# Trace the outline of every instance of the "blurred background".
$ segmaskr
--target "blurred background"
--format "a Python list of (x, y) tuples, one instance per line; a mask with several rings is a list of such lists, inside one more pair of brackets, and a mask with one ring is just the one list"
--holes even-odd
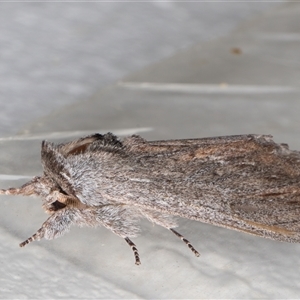
[[(249, 133), (273, 134), (277, 142), (286, 142), (293, 148), (300, 148), (298, 136), (299, 121), (300, 35), (300, 3), (283, 1), (269, 2), (224, 2), (53, 2), (21, 2), (15, 3), (0, 3), (0, 92), (0, 187), (21, 185), (32, 176), (41, 174), (40, 155), (40, 140), (61, 141), (96, 132), (112, 131), (120, 136), (139, 134), (148, 139), (190, 138)], [(180, 230), (201, 253), (200, 259), (193, 257), (180, 241), (161, 228), (142, 221), (143, 234), (134, 241), (140, 251), (142, 266), (135, 266), (131, 251), (124, 242), (105, 229), (72, 228), (70, 234), (54, 241), (40, 241), (20, 250), (18, 244), (36, 231), (46, 218), (40, 206), (41, 200), (2, 196), (0, 215), (0, 258), (2, 271), (0, 277), (0, 298), (207, 298), (296, 298), (299, 293), (299, 246), (271, 241), (188, 220), (180, 220)]]
[[(26, 125), (66, 105), (89, 98), (104, 87), (113, 83), (125, 76), (197, 44), (202, 45), (227, 35), (238, 27), (241, 22), (264, 13), (268, 9), (276, 8), (279, 3), (267, 3), (247, 2), (235, 3), (224, 1), (212, 3), (135, 2), (73, 3), (21, 2), (15, 3), (1, 3), (0, 15), (1, 19), (0, 51), (1, 57), (0, 106), (1, 104), (0, 132), (3, 137), (23, 130)], [(98, 101), (106, 102), (105, 98)]]

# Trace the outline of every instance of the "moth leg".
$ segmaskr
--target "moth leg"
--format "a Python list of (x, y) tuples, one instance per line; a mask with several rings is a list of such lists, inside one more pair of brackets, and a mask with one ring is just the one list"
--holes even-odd
[(32, 242), (35, 241), (41, 240), (43, 238), (48, 239), (48, 240), (56, 238), (63, 235), (64, 234), (69, 231), (71, 224), (75, 222), (76, 220), (76, 212), (70, 209), (63, 209), (54, 213), (45, 221), (40, 229), (33, 235), (20, 244), (20, 247), (23, 247)]
[(175, 232), (174, 227), (177, 227), (177, 225), (170, 215), (164, 214), (160, 212), (154, 211), (148, 209), (144, 209), (139, 211), (149, 220), (171, 231), (185, 243), (198, 258), (200, 255), (199, 253), (191, 244), (186, 238), (176, 231)]
[(42, 226), (36, 233), (27, 239), (23, 242), (18, 245), (21, 247), (23, 247), (30, 243), (34, 241), (37, 241), (43, 238), (44, 236), (44, 229)]
[(172, 228), (170, 228), (168, 229), (172, 232), (184, 242), (191, 250), (195, 255), (195, 256), (199, 257), (200, 255), (199, 253), (186, 238)]
[[(90, 209), (82, 210), (88, 212), (87, 217), (79, 223), (80, 222), (76, 223), (80, 226), (85, 225), (96, 226), (101, 225), (108, 229), (118, 236), (124, 239), (131, 248), (134, 253), (135, 259), (135, 264), (138, 265), (141, 263), (136, 245), (129, 239), (137, 236), (139, 232), (139, 228), (137, 225), (138, 218), (138, 214), (135, 208), (124, 205), (114, 204), (107, 204), (109, 205), (104, 205)], [(93, 219), (93, 223), (86, 221), (90, 219), (90, 214), (93, 214), (92, 221)]]
[(141, 264), (138, 251), (135, 244), (127, 237), (126, 236), (125, 240), (131, 248), (133, 250), (135, 258), (135, 263), (136, 265), (140, 265)]

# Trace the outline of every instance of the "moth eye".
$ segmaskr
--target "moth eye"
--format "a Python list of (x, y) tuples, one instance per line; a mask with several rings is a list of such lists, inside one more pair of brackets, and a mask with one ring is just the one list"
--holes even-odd
[(51, 211), (57, 211), (66, 207), (66, 206), (65, 204), (58, 201), (56, 201), (52, 203), (51, 206)]

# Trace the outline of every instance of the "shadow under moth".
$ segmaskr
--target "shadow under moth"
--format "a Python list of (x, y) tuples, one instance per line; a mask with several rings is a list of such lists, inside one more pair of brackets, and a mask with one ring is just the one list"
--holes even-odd
[(124, 239), (133, 250), (136, 264), (140, 264), (139, 254), (135, 244), (129, 239), (136, 236), (139, 232), (138, 222), (141, 217), (170, 230), (186, 244), (197, 257), (199, 254), (187, 239), (175, 230), (177, 216), (208, 223), (280, 241), (291, 242), (300, 242), (300, 166), (300, 152), (290, 150), (286, 144), (276, 144), (270, 135), (243, 135), (181, 140), (148, 141), (136, 135), (120, 140), (110, 132), (104, 135), (96, 134), (65, 143), (55, 144), (42, 141), (41, 158), (44, 172), (42, 176), (35, 177), (19, 188), (0, 189), (0, 194), (11, 195), (36, 195), (42, 198), (44, 209), (50, 216), (36, 233), (21, 244), (21, 248), (34, 240), (57, 238), (67, 232), (72, 224), (92, 226), (102, 225)]

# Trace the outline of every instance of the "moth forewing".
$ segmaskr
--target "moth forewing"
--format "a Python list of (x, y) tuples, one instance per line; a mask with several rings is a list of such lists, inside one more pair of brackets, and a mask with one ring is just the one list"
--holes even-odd
[(91, 226), (102, 225), (124, 239), (133, 250), (136, 264), (141, 264), (137, 248), (131, 239), (139, 233), (138, 219), (143, 216), (154, 223), (169, 229), (186, 244), (197, 257), (199, 254), (187, 239), (174, 229), (177, 225), (174, 217), (184, 217), (281, 241), (299, 242), (300, 226), (299, 222), (300, 204), (299, 182), (300, 176), (300, 152), (289, 150), (286, 144), (276, 144), (270, 135), (244, 135), (194, 139), (157, 141), (149, 142), (138, 136), (132, 136), (120, 141), (113, 134), (109, 133), (104, 135), (96, 134), (63, 144), (42, 143), (42, 161), (45, 173), (19, 188), (0, 190), (0, 194), (21, 195), (39, 195), (43, 200), (43, 207), (50, 217), (35, 234), (19, 246), (24, 246), (30, 242), (42, 238), (51, 239), (62, 235), (67, 232), (72, 224)]

